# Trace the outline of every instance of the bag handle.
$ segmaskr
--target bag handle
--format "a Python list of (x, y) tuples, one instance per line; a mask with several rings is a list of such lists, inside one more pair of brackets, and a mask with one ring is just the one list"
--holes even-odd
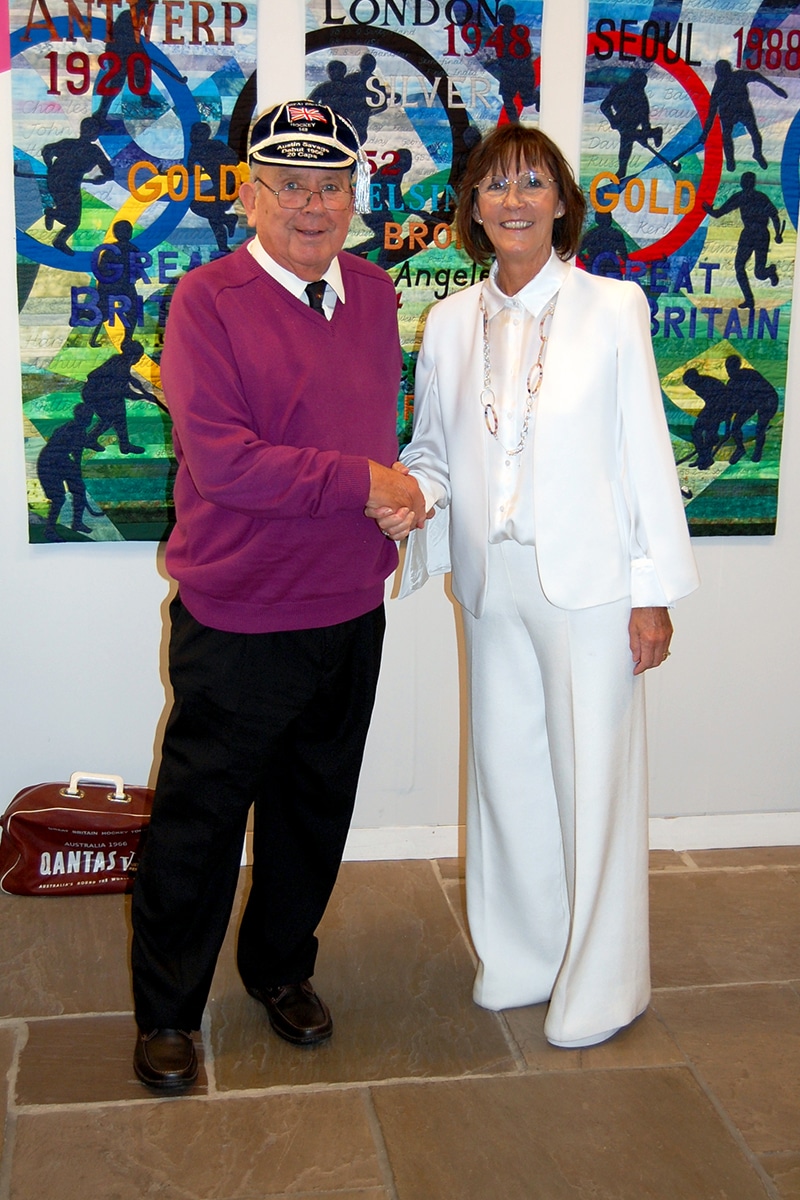
[(79, 782), (87, 782), (113, 785), (115, 789), (113, 793), (109, 793), (107, 799), (119, 803), (131, 803), (131, 798), (124, 790), (123, 778), (118, 775), (106, 775), (79, 771), (71, 774), (68, 787), (60, 789), (60, 796), (75, 798), (83, 798), (84, 794), (78, 786)]

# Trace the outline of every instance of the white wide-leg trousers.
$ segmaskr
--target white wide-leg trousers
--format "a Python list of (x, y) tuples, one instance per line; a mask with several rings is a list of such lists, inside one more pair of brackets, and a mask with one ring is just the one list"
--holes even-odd
[(469, 927), (480, 962), (474, 989), (474, 1001), (492, 1011), (550, 1001), (544, 1033), (554, 1043), (587, 1039), (629, 1023), (647, 1007), (649, 995), (647, 770), (642, 679), (634, 676), (628, 639), (629, 599), (581, 611), (554, 608), (541, 593), (534, 548), (508, 542), (489, 546), (489, 583), (485, 610), (479, 620), (464, 610), (470, 697), (470, 744), (467, 813), (466, 878)]

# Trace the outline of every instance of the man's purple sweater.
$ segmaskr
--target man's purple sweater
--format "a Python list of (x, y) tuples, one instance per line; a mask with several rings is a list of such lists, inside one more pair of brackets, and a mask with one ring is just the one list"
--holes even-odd
[(169, 539), (165, 564), (179, 585), (183, 603), (200, 623), (226, 631), (252, 633), (330, 626), (362, 615), (382, 603), (385, 579), (396, 568), (396, 548), (363, 513), (370, 489), (368, 458), (389, 466), (397, 457), (396, 409), (401, 367), (394, 288), (387, 274), (373, 264), (346, 253), (339, 255), (347, 302), (337, 302), (331, 322), (296, 298), (267, 274), (243, 245), (231, 255), (190, 272), (180, 281), (171, 304), (161, 365), (163, 387), (174, 425), (174, 443), (178, 465), (174, 494), (177, 523)]

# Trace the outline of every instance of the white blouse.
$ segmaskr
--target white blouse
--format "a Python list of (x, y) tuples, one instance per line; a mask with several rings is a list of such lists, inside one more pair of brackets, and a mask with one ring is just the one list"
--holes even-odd
[[(541, 328), (543, 315), (557, 295), (565, 274), (563, 265), (553, 250), (549, 260), (534, 278), (513, 296), (507, 296), (497, 285), (497, 263), (492, 268), (489, 279), (484, 282), (482, 294), (487, 320), (490, 368), (490, 382), (497, 422), (497, 438), (486, 427), (489, 498), (489, 543), (512, 540), (525, 545), (533, 545), (535, 541), (533, 502), (533, 442), (537, 403), (534, 399), (523, 447), (517, 454), (509, 453), (518, 448), (523, 431), (528, 394), (528, 377), (535, 391), (537, 371), (533, 370), (542, 349)], [(542, 374), (547, 368), (545, 348), (542, 363)], [(550, 323), (549, 318), (544, 328), (546, 337)]]

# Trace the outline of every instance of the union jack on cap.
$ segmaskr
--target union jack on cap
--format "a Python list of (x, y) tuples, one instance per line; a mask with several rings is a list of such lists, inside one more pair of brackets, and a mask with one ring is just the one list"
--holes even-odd
[(303, 104), (291, 103), (287, 105), (289, 122), (293, 123), (300, 122), (320, 122), (324, 124), (326, 120), (325, 116), (321, 109), (308, 104)]

